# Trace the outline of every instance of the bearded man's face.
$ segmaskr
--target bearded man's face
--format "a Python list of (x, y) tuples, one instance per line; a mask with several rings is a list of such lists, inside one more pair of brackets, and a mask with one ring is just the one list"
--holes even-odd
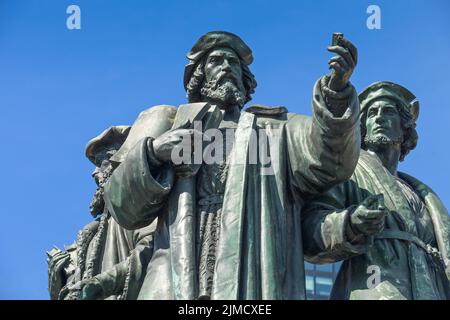
[(400, 145), (403, 141), (403, 129), (399, 112), (394, 102), (387, 99), (381, 99), (374, 102), (369, 108), (367, 112), (366, 125), (366, 134), (364, 141), (368, 149), (374, 150), (380, 147), (394, 145)]
[(242, 108), (245, 103), (245, 99), (246, 93), (242, 78), (242, 69), (239, 57), (237, 55), (232, 49), (226, 48), (219, 48), (212, 51), (207, 57), (204, 69), (205, 73), (205, 82), (201, 89), (201, 95), (209, 100), (218, 104), (220, 108), (225, 108), (237, 105)]
[(90, 211), (92, 216), (94, 217), (103, 212), (105, 203), (104, 200), (104, 186), (110, 176), (112, 172), (112, 166), (109, 160), (103, 160), (100, 167), (96, 167), (96, 168), (92, 174), (93, 179), (94, 178), (97, 185), (97, 189), (90, 204)]

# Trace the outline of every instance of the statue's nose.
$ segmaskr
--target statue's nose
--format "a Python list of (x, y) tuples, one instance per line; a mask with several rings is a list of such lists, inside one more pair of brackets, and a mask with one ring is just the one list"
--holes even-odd
[(385, 120), (383, 116), (382, 115), (378, 113), (375, 117), (375, 123), (380, 124), (384, 123), (384, 119)]
[(223, 71), (227, 71), (229, 72), (231, 71), (231, 67), (227, 59), (225, 59), (223, 65), (222, 64), (222, 69)]
[(98, 174), (100, 171), (98, 167), (96, 167), (92, 173), (91, 176), (95, 178)]

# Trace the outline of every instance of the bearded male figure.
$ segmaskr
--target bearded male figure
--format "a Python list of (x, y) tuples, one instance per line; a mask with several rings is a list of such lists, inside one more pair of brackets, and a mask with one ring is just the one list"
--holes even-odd
[(127, 230), (118, 225), (106, 209), (103, 196), (104, 190), (104, 185), (114, 169), (110, 161), (111, 156), (115, 154), (125, 140), (130, 130), (130, 126), (112, 126), (87, 143), (86, 156), (96, 167), (92, 175), (97, 185), (97, 189), (90, 204), (90, 211), (95, 220), (84, 227), (79, 232), (75, 244), (62, 251), (54, 249), (49, 260), (49, 291), (52, 300), (105, 299), (111, 300), (120, 299), (136, 299), (145, 274), (146, 268), (153, 252), (153, 233), (155, 229), (156, 222), (143, 228), (135, 230)]
[[(155, 234), (154, 252), (138, 299), (305, 299), (304, 274), (301, 227), (301, 211), (306, 199), (326, 190), (350, 177), (356, 164), (360, 147), (359, 122), (359, 103), (354, 89), (349, 80), (357, 61), (357, 49), (345, 38), (328, 50), (339, 54), (328, 61), (332, 74), (323, 77), (315, 84), (313, 95), (313, 118), (290, 113), (283, 107), (252, 106), (241, 112), (256, 87), (256, 82), (249, 68), (253, 58), (250, 48), (236, 35), (221, 31), (207, 33), (199, 39), (188, 54), (189, 64), (185, 67), (184, 84), (190, 104), (176, 108), (172, 106), (157, 106), (143, 112), (135, 123), (124, 146), (126, 157), (120, 149), (114, 160), (118, 166), (105, 186), (105, 200), (108, 210), (121, 226), (132, 229), (147, 225), (157, 218), (158, 224)], [(235, 131), (233, 137), (226, 135), (223, 145), (231, 146), (231, 152), (221, 161), (199, 165), (187, 163), (176, 164), (171, 157), (175, 148), (181, 145), (185, 138), (200, 133), (189, 127), (190, 121), (182, 122), (185, 126), (171, 128), (182, 112), (205, 106), (220, 109), (221, 120), (215, 128), (222, 132)], [(258, 154), (258, 161), (251, 163), (252, 135), (256, 128), (265, 133), (273, 174), (266, 174), (266, 165)]]
[(450, 218), (444, 205), (430, 188), (412, 176), (397, 171), (398, 164), (417, 144), (416, 122), (419, 112), (419, 103), (410, 91), (395, 83), (384, 81), (371, 85), (360, 94), (362, 146), (361, 154), (355, 171), (350, 180), (334, 188), (310, 202), (303, 215), (304, 245), (306, 259), (314, 263), (328, 263), (344, 260), (332, 290), (331, 299), (403, 299), (414, 300), (450, 298)]

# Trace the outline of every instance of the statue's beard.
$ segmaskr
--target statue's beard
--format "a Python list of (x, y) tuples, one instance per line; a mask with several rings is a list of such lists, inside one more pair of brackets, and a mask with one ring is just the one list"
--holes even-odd
[(108, 167), (104, 169), (96, 176), (97, 188), (91, 201), (90, 206), (90, 212), (93, 217), (95, 217), (104, 212), (105, 203), (104, 200), (104, 186), (111, 175), (113, 170), (112, 166), (108, 166)]
[(241, 109), (245, 103), (245, 89), (240, 81), (236, 81), (236, 83), (229, 79), (225, 79), (224, 81), (220, 81), (223, 79), (214, 79), (204, 83), (201, 92), (202, 96), (213, 102), (216, 102), (221, 108), (225, 108), (229, 106), (238, 105)]
[(378, 135), (376, 136), (365, 136), (364, 138), (364, 142), (368, 150), (369, 149), (377, 149), (384, 148), (392, 146), (400, 145), (403, 141), (403, 137), (390, 138), (386, 136), (382, 135)]
[(103, 186), (99, 186), (95, 192), (90, 204), (90, 212), (93, 217), (95, 217), (102, 213), (104, 209), (105, 204), (103, 194), (104, 193)]

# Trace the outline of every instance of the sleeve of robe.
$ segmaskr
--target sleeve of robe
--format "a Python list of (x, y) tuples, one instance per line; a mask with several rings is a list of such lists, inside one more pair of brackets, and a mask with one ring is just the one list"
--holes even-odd
[(359, 156), (360, 144), (359, 103), (355, 89), (350, 83), (342, 92), (333, 92), (325, 86), (325, 77), (316, 82), (313, 91), (313, 116), (309, 117), (293, 114), (288, 120), (286, 127), (289, 160), (291, 172), (291, 180), (294, 196), (302, 202), (309, 197), (319, 194), (350, 178), (355, 168)]
[(367, 250), (367, 242), (365, 236), (359, 236), (355, 237), (351, 232), (349, 235), (348, 220), (351, 214), (355, 210), (356, 205), (347, 206), (347, 195), (351, 190), (352, 184), (349, 182), (345, 182), (320, 195), (308, 203), (302, 212), (302, 230), (304, 254), (307, 261), (313, 263), (332, 263), (365, 253)]
[(125, 260), (117, 264), (112, 268), (99, 274), (94, 277), (101, 284), (103, 291), (103, 296), (100, 298), (106, 298), (113, 295), (119, 296), (124, 300), (136, 300), (137, 298), (146, 273), (146, 268), (153, 254), (153, 237), (156, 221), (149, 226), (127, 233), (129, 233), (134, 249), (131, 250), (129, 257)]
[(138, 142), (129, 152), (126, 158), (115, 170), (105, 185), (104, 197), (106, 206), (114, 219), (123, 227), (127, 229), (138, 229), (150, 224), (159, 214), (163, 208), (172, 187), (174, 177), (173, 170), (170, 165), (158, 166), (152, 147), (153, 138), (144, 138)]

